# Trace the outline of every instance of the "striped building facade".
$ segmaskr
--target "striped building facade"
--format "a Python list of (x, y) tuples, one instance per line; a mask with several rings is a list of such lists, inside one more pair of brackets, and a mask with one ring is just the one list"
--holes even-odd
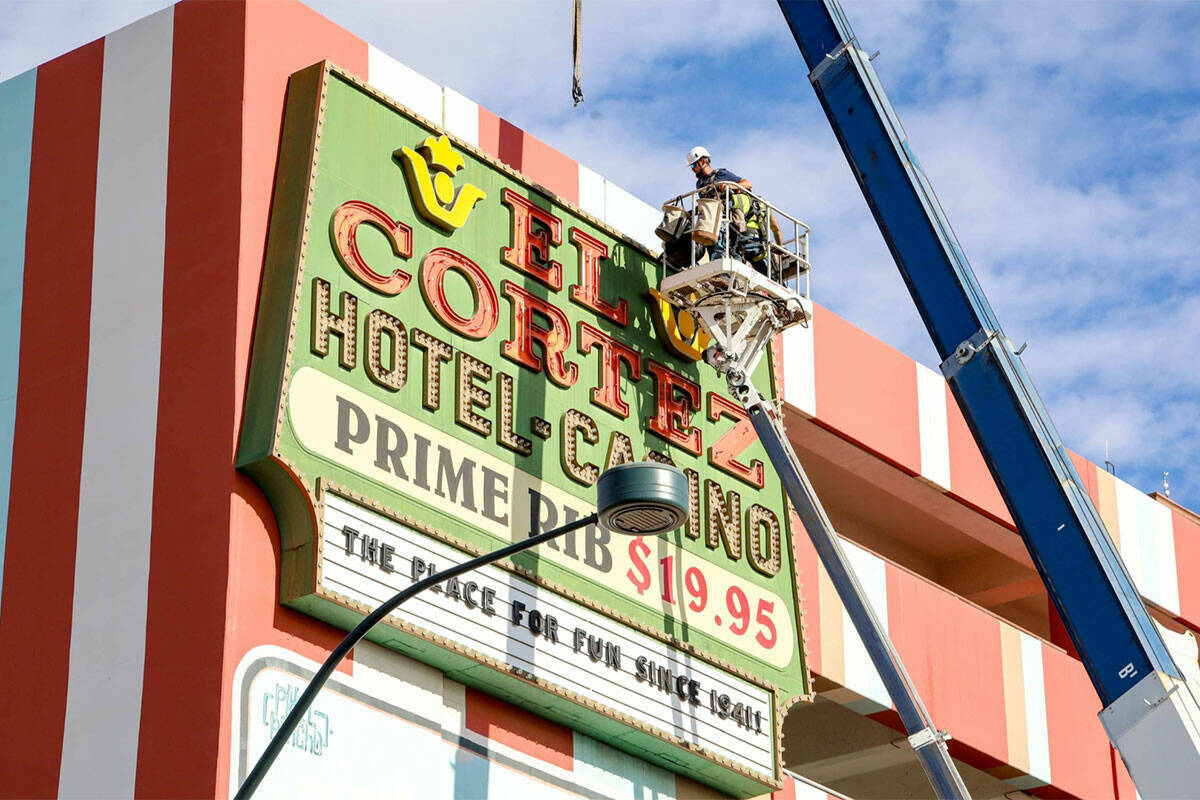
[[(0, 84), (0, 567), (0, 716), (11, 736), (0, 754), (0, 797), (226, 796), (246, 761), (237, 733), (258, 710), (244, 703), (247, 686), (276, 670), (312, 670), (343, 633), (278, 604), (279, 535), (271, 508), (255, 483), (234, 469), (288, 76), (327, 59), (535, 181), (546, 191), (654, 249), (658, 210), (457, 92), (441, 87), (297, 3), (187, 1)], [(951, 745), (975, 797), (1134, 798), (1133, 786), (1096, 718), (1100, 703), (1058, 620), (973, 439), (941, 377), (819, 306), (811, 326), (789, 330), (777, 350), (788, 432), (847, 544), (854, 565), (936, 723), (953, 734)], [(442, 673), (374, 645), (362, 645), (334, 679), (346, 704), (370, 704), (389, 720), (389, 745), (363, 758), (410, 759), (414, 797), (710, 797), (713, 790), (457, 683)], [(818, 696), (786, 720), (783, 798), (919, 796), (925, 785), (890, 703), (807, 539), (798, 540), (808, 653)], [(1075, 463), (1152, 613), (1195, 666), (1192, 630), (1200, 625), (1200, 560), (1200, 517), (1160, 496), (1148, 496), (1078, 456)], [(352, 778), (340, 773), (313, 793), (354, 795)]]

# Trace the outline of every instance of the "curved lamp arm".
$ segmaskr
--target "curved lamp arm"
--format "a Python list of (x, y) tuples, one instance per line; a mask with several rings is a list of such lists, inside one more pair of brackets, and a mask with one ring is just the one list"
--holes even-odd
[(334, 649), (310, 681), (305, 690), (245, 779), (235, 796), (235, 800), (247, 800), (252, 797), (297, 725), (340, 662), (368, 632), (407, 599), (434, 585), (507, 557), (567, 533), (595, 524), (599, 515), (593, 513), (558, 528), (526, 539), (444, 570), (423, 579), (397, 593), (360, 622)]

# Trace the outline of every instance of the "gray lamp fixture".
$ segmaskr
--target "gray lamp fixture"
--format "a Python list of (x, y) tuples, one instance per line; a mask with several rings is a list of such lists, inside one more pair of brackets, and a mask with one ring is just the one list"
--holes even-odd
[(597, 482), (597, 501), (599, 521), (606, 528), (615, 533), (630, 535), (656, 535), (678, 528), (686, 520), (688, 504), (688, 487), (686, 478), (680, 470), (670, 465), (654, 462), (636, 462), (613, 467), (601, 474)]
[(235, 796), (236, 800), (245, 800), (252, 796), (319, 692), (339, 663), (368, 632), (407, 599), (434, 585), (507, 557), (557, 537), (599, 522), (612, 532), (627, 535), (657, 535), (678, 528), (687, 517), (688, 487), (686, 476), (674, 466), (655, 462), (639, 462), (616, 466), (601, 474), (597, 482), (597, 511), (553, 530), (533, 536), (424, 578), (399, 592), (366, 617), (339, 643), (319, 669), (241, 785)]

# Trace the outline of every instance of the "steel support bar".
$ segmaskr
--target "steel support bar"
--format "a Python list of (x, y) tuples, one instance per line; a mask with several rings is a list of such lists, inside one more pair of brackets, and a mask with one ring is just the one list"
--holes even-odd
[(1157, 672), (1181, 677), (1119, 558), (1018, 356), (1013, 354), (889, 102), (870, 61), (857, 44), (837, 0), (779, 3), (809, 68), (811, 82), (940, 355), (953, 392), (1054, 603), (1105, 707), (1111, 704), (1149, 674)]
[(742, 401), (774, 467), (814, 546), (900, 717), (916, 755), (940, 799), (969, 800), (970, 796), (945, 744), (946, 735), (937, 730), (914, 688), (885, 630), (874, 613), (844, 553), (829, 519), (790, 444), (786, 438), (772, 408), (753, 388), (744, 384), (730, 389)]

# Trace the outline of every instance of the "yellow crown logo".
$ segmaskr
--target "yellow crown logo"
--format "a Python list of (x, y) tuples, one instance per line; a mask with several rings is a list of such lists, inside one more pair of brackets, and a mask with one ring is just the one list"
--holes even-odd
[(463, 157), (453, 149), (449, 140), (444, 134), (439, 137), (428, 137), (415, 149), (405, 146), (395, 151), (393, 156), (401, 162), (418, 212), (426, 219), (447, 231), (452, 231), (462, 227), (475, 204), (486, 197), (486, 193), (468, 182), (456, 190), (453, 183), (453, 176), (465, 166)]

